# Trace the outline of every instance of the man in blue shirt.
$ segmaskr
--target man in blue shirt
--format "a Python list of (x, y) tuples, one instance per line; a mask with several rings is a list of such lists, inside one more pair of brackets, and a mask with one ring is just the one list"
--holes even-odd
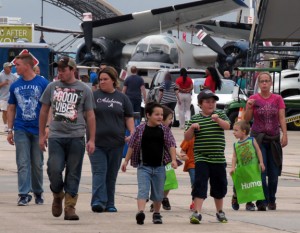
[(146, 103), (146, 92), (143, 78), (138, 75), (137, 74), (137, 69), (134, 65), (133, 67), (132, 65), (131, 70), (132, 75), (128, 76), (125, 80), (122, 92), (127, 95), (131, 102), (133, 107), (133, 111), (136, 112), (141, 112), (141, 108), (142, 96), (143, 93), (144, 102)]

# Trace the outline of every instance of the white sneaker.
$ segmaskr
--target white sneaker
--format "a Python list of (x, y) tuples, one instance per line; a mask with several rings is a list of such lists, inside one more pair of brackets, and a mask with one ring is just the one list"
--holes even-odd
[(6, 124), (4, 127), (4, 132), (8, 132), (8, 126)]

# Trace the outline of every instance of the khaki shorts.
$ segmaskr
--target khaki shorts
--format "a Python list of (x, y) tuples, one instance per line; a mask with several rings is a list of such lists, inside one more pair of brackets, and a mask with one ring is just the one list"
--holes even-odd
[(4, 100), (0, 100), (0, 110), (3, 111), (7, 111), (8, 101)]

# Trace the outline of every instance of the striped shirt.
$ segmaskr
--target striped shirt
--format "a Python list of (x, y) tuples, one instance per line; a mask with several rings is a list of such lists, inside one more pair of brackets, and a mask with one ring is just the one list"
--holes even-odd
[[(128, 146), (129, 147), (133, 148), (133, 153), (131, 159), (131, 166), (136, 167), (140, 164), (141, 160), (141, 149), (142, 137), (145, 129), (146, 123), (145, 123), (136, 127), (134, 134), (131, 137)], [(167, 127), (161, 124), (159, 127), (161, 127), (164, 133), (164, 156), (163, 160), (164, 166), (172, 161), (171, 157), (169, 153), (169, 149), (172, 147), (176, 148), (176, 144), (175, 139), (169, 127)]]
[[(225, 146), (225, 139), (224, 130), (220, 127), (218, 123), (212, 120), (210, 116), (206, 117), (200, 114), (198, 114), (193, 116), (187, 124), (188, 129), (193, 123), (198, 123), (200, 126), (200, 131), (195, 131), (195, 135), (194, 152), (195, 162), (202, 161), (212, 163), (224, 163), (226, 162), (224, 154)], [(220, 118), (226, 121), (230, 122), (228, 118), (224, 112), (217, 110), (212, 113), (217, 114)]]
[(165, 82), (162, 82), (159, 90), (163, 92), (163, 94), (160, 103), (163, 104), (177, 102), (177, 100), (176, 93), (175, 93), (178, 89), (178, 87), (175, 82), (171, 82), (170, 88), (167, 90), (166, 91), (166, 86)]

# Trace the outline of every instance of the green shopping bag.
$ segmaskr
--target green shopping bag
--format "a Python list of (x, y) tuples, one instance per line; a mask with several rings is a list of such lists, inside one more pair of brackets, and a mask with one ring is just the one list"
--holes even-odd
[(239, 204), (259, 200), (264, 200), (265, 198), (262, 185), (261, 174), (259, 164), (251, 164), (249, 165), (237, 167), (235, 171), (232, 175), (233, 183), (234, 181), (234, 186), (236, 190), (237, 198)]
[(176, 189), (178, 188), (178, 182), (176, 177), (175, 170), (172, 168), (171, 163), (169, 163), (165, 166), (166, 174), (166, 178), (164, 187), (164, 191), (166, 191)]

